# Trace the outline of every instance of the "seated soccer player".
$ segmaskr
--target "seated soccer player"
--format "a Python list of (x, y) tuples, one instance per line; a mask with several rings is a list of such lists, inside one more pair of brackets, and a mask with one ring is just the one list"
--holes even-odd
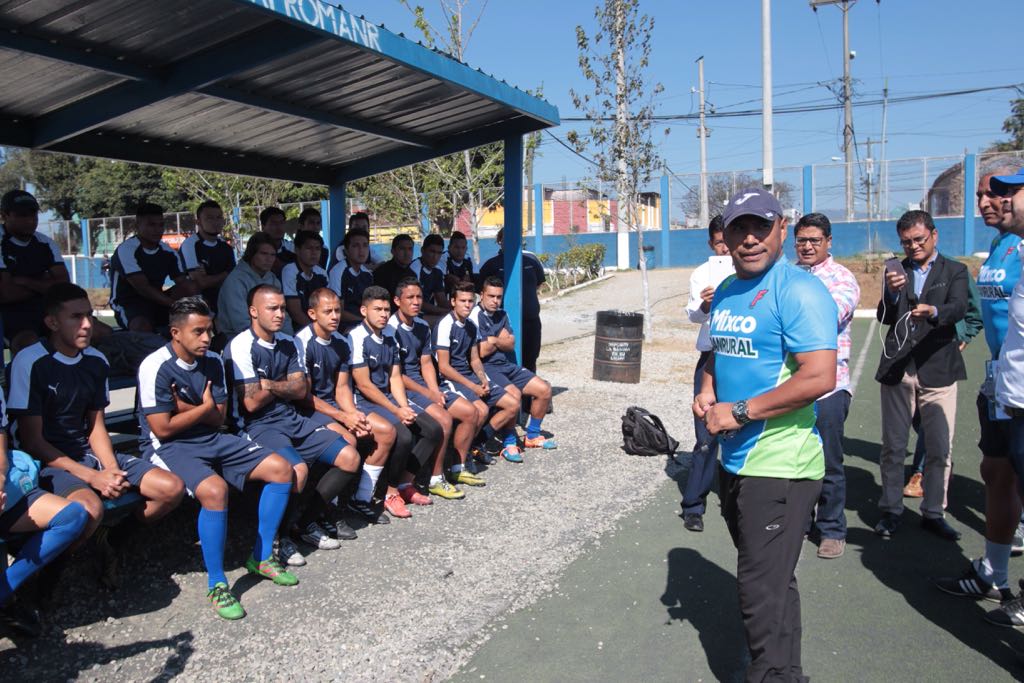
[(217, 312), (218, 298), (221, 286), (236, 264), (234, 248), (222, 237), (225, 220), (223, 210), (217, 202), (208, 200), (201, 203), (196, 211), (196, 231), (184, 240), (178, 250), (182, 271), (186, 272), (200, 290), (203, 297), (213, 312)]
[(430, 234), (424, 239), (421, 250), (421, 256), (416, 260), (410, 266), (421, 285), (423, 302), (422, 311), (426, 320), (435, 322), (442, 316), (448, 313), (450, 308), (446, 294), (444, 270), (438, 266), (441, 258), (444, 246), (443, 238), (437, 234)]
[[(370, 286), (364, 292), (361, 310), (364, 322), (350, 332), (349, 338), (352, 355), (351, 369), (355, 386), (356, 406), (366, 414), (374, 413), (388, 420), (396, 428), (396, 444), (389, 459), (388, 488), (384, 507), (393, 517), (406, 518), (412, 516), (404, 502), (422, 505), (430, 504), (430, 498), (413, 488), (414, 476), (433, 457), (443, 436), (441, 425), (425, 412), (418, 414), (409, 404), (401, 371), (401, 361), (396, 340), (386, 329), (390, 308), (388, 291), (378, 286)], [(354, 499), (356, 505), (368, 503), (362, 484)]]
[(13, 359), (9, 411), (15, 418), (16, 445), (44, 464), (39, 476), (41, 488), (82, 505), (91, 517), (82, 539), (91, 535), (99, 525), (104, 514), (103, 499), (116, 499), (131, 489), (137, 490), (147, 500), (137, 513), (144, 522), (153, 522), (177, 507), (184, 492), (182, 480), (139, 458), (115, 452), (104, 422), (104, 409), (109, 403), (107, 384), (109, 366), (104, 356), (90, 346), (92, 327), (92, 307), (86, 291), (70, 283), (63, 283), (50, 289), (45, 298), (45, 325), (50, 331), (49, 338), (25, 348)]
[(264, 482), (258, 507), (257, 537), (252, 554), (245, 563), (247, 571), (285, 586), (298, 584), (297, 578), (285, 570), (273, 555), (273, 542), (289, 500), (292, 482), (292, 466), (285, 458), (244, 438), (221, 432), (228, 396), (224, 367), (219, 355), (209, 350), (213, 334), (213, 314), (201, 296), (176, 300), (169, 312), (171, 342), (146, 357), (138, 372), (140, 443), (145, 458), (180, 477), (202, 507), (198, 517), (198, 533), (208, 577), (208, 600), (220, 618), (241, 619), (246, 613), (235, 595), (230, 592), (224, 569), (228, 508), (228, 485), (241, 490), (248, 481)]
[(45, 234), (37, 232), (39, 205), (34, 196), (22, 190), (13, 190), (4, 194), (0, 201), (0, 311), (3, 334), (10, 343), (12, 354), (33, 343), (47, 334), (42, 322), (44, 315), (42, 297), (50, 287), (58, 283), (69, 281), (69, 276), (58, 246)]
[(344, 333), (362, 322), (361, 309), (363, 291), (374, 282), (374, 274), (365, 266), (370, 250), (368, 232), (360, 228), (350, 228), (342, 241), (343, 257), (330, 270), (328, 286), (342, 298), (343, 307), (340, 327)]
[(468, 401), (483, 400), (493, 413), (481, 430), (481, 435), (485, 441), (499, 435), (502, 443), (501, 456), (510, 462), (518, 463), (523, 461), (517, 442), (514, 426), (519, 404), (517, 399), (487, 377), (479, 353), (479, 338), (477, 326), (468, 318), (475, 302), (475, 289), (471, 283), (459, 283), (454, 289), (451, 295), (452, 312), (440, 320), (434, 332), (434, 351), (440, 375), (447, 380), (447, 388), (459, 394)]
[[(301, 211), (297, 219), (298, 227), (296, 233), (303, 231), (309, 231), (314, 233), (320, 235), (322, 231), (322, 215), (318, 209), (311, 207), (307, 207)], [(325, 244), (322, 244), (323, 248), (318, 263), (320, 267), (326, 270), (328, 266), (329, 247)]]
[(284, 212), (279, 207), (271, 206), (264, 209), (260, 212), (259, 217), (261, 232), (269, 237), (276, 251), (276, 257), (271, 271), (280, 278), (284, 266), (295, 261), (294, 245), (286, 236), (286, 226), (287, 220)]
[(82, 505), (43, 491), (29, 482), (28, 491), (20, 478), (21, 470), (12, 466), (15, 455), (8, 450), (6, 433), (7, 419), (3, 393), (0, 389), (0, 539), (13, 534), (32, 534), (24, 542), (12, 563), (0, 572), (0, 624), (25, 636), (36, 637), (42, 633), (42, 624), (36, 610), (17, 596), (16, 592), (21, 585), (45, 566), (54, 560), (80, 536), (88, 521), (88, 515)]
[(376, 267), (373, 272), (373, 284), (384, 288), (388, 292), (389, 297), (393, 296), (395, 288), (400, 280), (415, 275), (410, 266), (413, 260), (414, 242), (408, 234), (399, 234), (392, 240), (391, 249), (392, 258)]
[[(139, 205), (136, 212), (136, 234), (119, 245), (111, 260), (111, 289), (110, 304), (121, 328), (139, 332), (155, 332), (166, 327), (169, 307), (176, 299), (200, 293), (195, 284), (182, 269), (178, 256), (162, 239), (164, 232), (164, 211), (162, 207), (148, 202)], [(169, 290), (163, 290), (164, 282), (169, 279), (175, 284)]]
[(283, 456), (292, 464), (295, 475), (294, 494), (305, 491), (311, 467), (318, 463), (329, 468), (316, 485), (315, 491), (307, 491), (300, 501), (299, 495), (293, 496), (283, 522), (279, 545), (280, 556), (284, 563), (293, 566), (305, 565), (305, 560), (289, 536), (293, 525), (298, 524), (302, 540), (319, 549), (336, 549), (341, 545), (316, 523), (327, 512), (330, 502), (345, 489), (357, 473), (360, 463), (358, 452), (339, 432), (299, 415), (292, 401), (308, 401), (309, 387), (304, 367), (300, 361), (293, 340), (280, 332), (286, 316), (284, 296), (280, 290), (270, 285), (257, 285), (247, 295), (252, 325), (229, 342), (227, 353), (236, 393), (235, 408), (238, 425), (251, 440)]
[(310, 321), (307, 312), (309, 305), (309, 295), (315, 290), (328, 285), (328, 273), (319, 265), (320, 255), (323, 250), (323, 239), (319, 234), (309, 231), (301, 231), (296, 234), (294, 242), (295, 250), (295, 261), (284, 266), (281, 276), (287, 309), (293, 323), (293, 328), (297, 330), (308, 325)]
[(530, 416), (527, 423), (524, 444), (526, 448), (553, 449), (557, 447), (556, 441), (541, 435), (541, 424), (551, 402), (551, 387), (549, 383), (513, 361), (515, 350), (515, 337), (507, 314), (501, 307), (503, 298), (504, 284), (500, 278), (490, 275), (483, 283), (480, 301), (470, 314), (470, 320), (475, 323), (479, 336), (479, 353), (484, 365), (484, 369), (490, 379), (501, 386), (518, 400), (524, 395), (530, 397)]
[[(281, 288), (280, 280), (272, 271), (276, 253), (271, 238), (262, 232), (257, 232), (250, 237), (241, 260), (223, 283), (218, 298), (218, 311), (215, 323), (217, 330), (231, 338), (250, 328), (251, 320), (246, 302), (248, 293), (255, 286), (265, 284)], [(287, 315), (282, 330), (286, 334), (292, 334), (291, 320)]]
[[(339, 423), (367, 447), (372, 449), (364, 461), (361, 479), (367, 481), (363, 491), (372, 491), (395, 443), (395, 429), (389, 421), (375, 413), (366, 414), (356, 408), (351, 387), (350, 372), (351, 352), (348, 341), (338, 330), (341, 313), (341, 304), (338, 295), (328, 288), (321, 288), (310, 294), (308, 314), (313, 322), (296, 334), (295, 341), (300, 360), (305, 366), (311, 385), (311, 404), (300, 408), (300, 413), (326, 425)], [(356, 533), (342, 520), (338, 520), (334, 537), (346, 540), (356, 538)], [(373, 521), (388, 522), (388, 517), (373, 516)]]
[[(369, 215), (363, 211), (359, 211), (349, 215), (348, 228), (346, 235), (354, 230), (364, 232), (368, 237), (370, 229), (370, 222)], [(346, 246), (344, 241), (337, 245), (331, 257), (330, 261), (331, 269), (336, 265), (340, 263), (344, 263), (346, 259)], [(368, 253), (365, 263), (372, 272), (372, 254)]]
[[(429, 486), (429, 493), (451, 499), (456, 493), (461, 494), (452, 483), (483, 487), (485, 481), (466, 468), (470, 448), (474, 437), (486, 421), (489, 408), (480, 400), (470, 401), (453, 391), (439, 388), (437, 373), (433, 362), (432, 331), (425, 321), (418, 316), (422, 299), (420, 283), (408, 277), (397, 285), (394, 301), (398, 311), (389, 319), (388, 328), (397, 340), (403, 367), (403, 378), (410, 406), (419, 412), (425, 411), (443, 427), (444, 437), (435, 456)], [(459, 462), (451, 466), (451, 484), (442, 474), (448, 438), (451, 434)], [(457, 420), (460, 424), (452, 431), (453, 420)]]
[(450, 236), (446, 258), (442, 260), (442, 269), (445, 274), (445, 284), (447, 292), (451, 292), (458, 283), (468, 281), (473, 282), (474, 276), (472, 259), (467, 255), (468, 243), (465, 235), (459, 231), (453, 231)]

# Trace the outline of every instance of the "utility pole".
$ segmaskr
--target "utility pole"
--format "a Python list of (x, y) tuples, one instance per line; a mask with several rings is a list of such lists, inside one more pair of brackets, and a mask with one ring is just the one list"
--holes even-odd
[(765, 189), (771, 191), (774, 185), (773, 170), (772, 87), (771, 12), (771, 0), (762, 0), (762, 91), (763, 105), (762, 118), (763, 160), (762, 164), (763, 176), (763, 185)]
[(873, 220), (873, 207), (874, 209), (872, 182), (873, 166), (873, 159), (871, 154), (872, 148), (872, 141), (870, 137), (866, 141), (867, 154), (866, 161), (866, 187), (867, 205), (868, 221)]
[(698, 67), (699, 91), (699, 121), (698, 136), (700, 140), (700, 177), (699, 200), (699, 224), (701, 228), (706, 228), (709, 223), (708, 188), (707, 183), (707, 152), (706, 141), (710, 132), (705, 125), (705, 94), (704, 71), (704, 59), (702, 55), (697, 61)]
[(888, 88), (888, 78), (886, 77), (884, 82), (883, 95), (881, 134), (880, 165), (879, 200), (878, 204), (880, 216), (884, 217), (888, 215), (888, 170), (886, 160), (886, 154), (887, 110)]
[(819, 6), (826, 5), (839, 5), (843, 16), (843, 62), (844, 66), (843, 85), (844, 119), (843, 147), (845, 166), (845, 193), (847, 221), (853, 220), (854, 214), (853, 167), (853, 133), (851, 61), (854, 55), (850, 50), (849, 39), (849, 10), (858, 0), (809, 0), (811, 8), (816, 12)]

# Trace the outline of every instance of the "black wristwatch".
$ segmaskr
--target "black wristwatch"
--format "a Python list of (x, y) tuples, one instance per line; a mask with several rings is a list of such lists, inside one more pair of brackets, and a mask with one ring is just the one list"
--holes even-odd
[(731, 412), (735, 420), (742, 426), (748, 424), (751, 420), (748, 414), (748, 407), (747, 400), (739, 400), (733, 404)]

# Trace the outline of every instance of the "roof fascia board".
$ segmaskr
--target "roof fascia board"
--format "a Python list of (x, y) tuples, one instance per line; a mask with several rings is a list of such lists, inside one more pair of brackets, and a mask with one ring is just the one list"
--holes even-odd
[(228, 0), (233, 2), (256, 7), (290, 23), (304, 26), (360, 49), (373, 51), (390, 60), (478, 94), (527, 116), (543, 121), (548, 126), (559, 125), (558, 109), (547, 102), (463, 64), (448, 56), (421, 45), (321, 0)]

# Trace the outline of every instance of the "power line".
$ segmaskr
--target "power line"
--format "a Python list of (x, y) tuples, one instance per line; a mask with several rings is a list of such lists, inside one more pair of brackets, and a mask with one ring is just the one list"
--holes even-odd
[[(1012, 84), (960, 90), (929, 93), (887, 99), (889, 104), (914, 102), (968, 95), (1001, 90), (1024, 90), (1024, 83)], [(842, 108), (842, 103), (794, 105), (774, 109), (774, 113), (793, 114), (836, 110)], [(763, 115), (760, 109), (747, 109), (731, 111), (717, 111), (705, 114), (706, 118), (737, 118)], [(695, 120), (699, 118), (699, 114), (671, 114), (650, 116), (650, 120), (660, 122)], [(582, 122), (594, 120), (607, 121), (615, 121), (614, 117), (602, 117), (595, 119), (584, 117), (562, 117), (562, 122)], [(884, 99), (854, 101), (854, 106), (862, 107), (883, 105)]]
[[(602, 165), (590, 158), (589, 158), (578, 151), (573, 147), (546, 129), (543, 131), (561, 145), (580, 158), (600, 169)], [(585, 118), (580, 120), (586, 120)]]

